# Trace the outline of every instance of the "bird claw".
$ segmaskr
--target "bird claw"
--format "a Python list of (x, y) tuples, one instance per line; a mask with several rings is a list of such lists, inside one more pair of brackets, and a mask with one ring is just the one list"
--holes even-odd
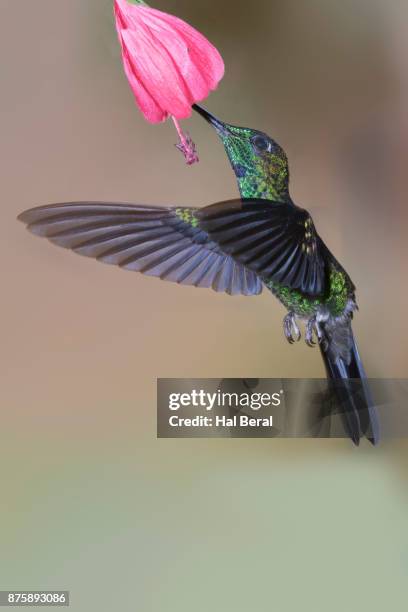
[[(308, 346), (312, 348), (319, 344), (325, 349), (327, 345), (327, 340), (318, 320), (316, 316), (312, 316), (306, 323), (305, 336), (305, 341)], [(301, 333), (296, 321), (296, 314), (290, 311), (284, 318), (283, 323), (284, 334), (289, 343), (293, 344), (301, 339)]]
[[(301, 338), (301, 333), (299, 328), (296, 322), (296, 317), (294, 313), (290, 311), (284, 318), (283, 323), (284, 333), (286, 338), (291, 345), (296, 341), (299, 341)], [(295, 338), (293, 337), (293, 333), (295, 334)]]
[(312, 348), (317, 345), (313, 337), (316, 336), (317, 341), (319, 345), (326, 342), (324, 334), (318, 321), (315, 315), (309, 319), (306, 325), (305, 340), (306, 344)]

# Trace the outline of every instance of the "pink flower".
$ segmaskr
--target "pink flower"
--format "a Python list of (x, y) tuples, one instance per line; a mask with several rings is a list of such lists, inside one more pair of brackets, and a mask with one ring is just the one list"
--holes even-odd
[(180, 147), (185, 153), (188, 164), (196, 161), (196, 153), (192, 141), (182, 133), (176, 119), (188, 118), (192, 112), (192, 105), (204, 99), (216, 88), (224, 73), (224, 63), (218, 51), (203, 35), (179, 18), (149, 7), (143, 2), (136, 0), (137, 4), (131, 4), (126, 0), (114, 0), (116, 26), (121, 46), (125, 72), (139, 108), (149, 122), (158, 123), (172, 116), (180, 135)]

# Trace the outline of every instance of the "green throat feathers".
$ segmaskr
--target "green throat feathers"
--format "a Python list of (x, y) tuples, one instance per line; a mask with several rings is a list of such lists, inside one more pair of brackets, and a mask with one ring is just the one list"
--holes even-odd
[(241, 197), (266, 199), (280, 202), (289, 200), (289, 175), (288, 162), (285, 152), (277, 143), (261, 132), (249, 129), (225, 125), (224, 129), (219, 131), (219, 135), (223, 143), (236, 176)]

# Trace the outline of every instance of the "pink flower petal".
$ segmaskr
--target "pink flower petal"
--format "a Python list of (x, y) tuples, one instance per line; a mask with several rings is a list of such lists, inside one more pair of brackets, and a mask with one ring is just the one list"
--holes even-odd
[(140, 80), (136, 77), (134, 68), (126, 50), (124, 50), (123, 57), (124, 68), (126, 75), (139, 107), (141, 111), (149, 122), (154, 123), (161, 122), (168, 118), (168, 113), (161, 108), (145, 88)]
[(191, 106), (196, 102), (203, 100), (218, 84), (224, 73), (224, 63), (216, 48), (201, 34), (179, 18), (143, 5), (130, 4), (125, 0), (115, 0), (115, 9), (116, 25), (121, 44), (125, 71), (138, 105), (148, 121), (159, 122), (172, 115), (179, 119), (191, 116)]
[[(216, 48), (199, 32), (194, 28), (178, 17), (164, 13), (155, 9), (150, 9), (147, 13), (146, 8), (141, 7), (141, 10), (147, 15), (147, 19), (152, 19), (156, 17), (157, 21), (171, 25), (173, 33), (175, 37), (179, 36), (184, 40), (189, 51), (190, 60), (201, 73), (202, 77), (206, 79), (207, 85), (209, 89), (215, 89), (224, 75), (225, 69), (224, 63), (220, 54)], [(145, 16), (144, 20), (148, 22)]]
[(189, 46), (183, 37), (170, 25), (162, 21), (160, 25), (160, 31), (156, 30), (154, 22), (149, 21), (148, 24), (152, 37), (160, 44), (164, 47), (174, 63), (177, 67), (180, 76), (189, 95), (190, 105), (207, 97), (210, 90), (209, 84), (203, 74), (194, 62), (192, 52)]
[(155, 40), (140, 27), (137, 32), (126, 30), (122, 32), (124, 44), (127, 49), (135, 76), (148, 90), (151, 96), (162, 109), (169, 114), (173, 114), (180, 118), (190, 116), (192, 100), (179, 71), (166, 50), (159, 42)]

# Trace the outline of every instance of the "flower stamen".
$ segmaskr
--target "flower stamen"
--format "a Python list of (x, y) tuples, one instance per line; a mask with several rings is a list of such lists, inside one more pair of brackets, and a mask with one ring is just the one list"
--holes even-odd
[(174, 146), (182, 152), (188, 165), (191, 165), (199, 161), (196, 145), (195, 144), (188, 133), (184, 133), (181, 128), (180, 124), (176, 118), (172, 116), (173, 121), (179, 137), (180, 142)]

